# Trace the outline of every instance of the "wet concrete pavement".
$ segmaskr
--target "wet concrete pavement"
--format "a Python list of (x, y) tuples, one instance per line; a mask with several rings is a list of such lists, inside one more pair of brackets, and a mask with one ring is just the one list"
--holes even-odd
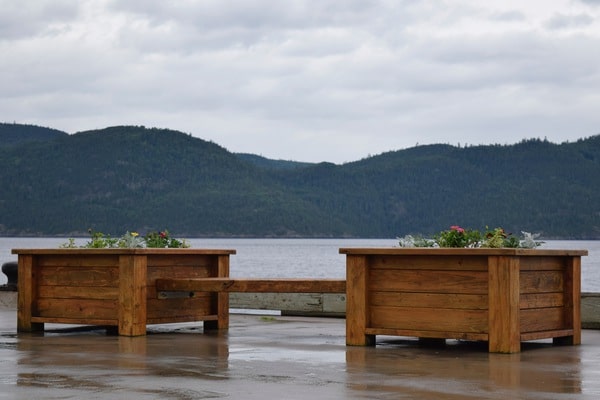
[(232, 315), (229, 332), (204, 334), (201, 323), (150, 326), (148, 336), (132, 338), (106, 335), (104, 330), (64, 330), (65, 326), (47, 324), (47, 328), (60, 330), (36, 334), (16, 334), (16, 312), (0, 309), (0, 399), (261, 399), (596, 399), (600, 398), (600, 331), (584, 330), (582, 346), (554, 346), (548, 341), (524, 344), (522, 353), (508, 355), (487, 353), (486, 344), (451, 341), (444, 347), (421, 346), (413, 338), (379, 337), (377, 347), (346, 347), (345, 342), (345, 321), (341, 319), (246, 315)]

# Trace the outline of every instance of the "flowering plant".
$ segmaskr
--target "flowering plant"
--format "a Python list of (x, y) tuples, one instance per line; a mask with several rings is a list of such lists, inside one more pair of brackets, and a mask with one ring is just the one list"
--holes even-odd
[(457, 225), (454, 225), (448, 230), (443, 231), (433, 237), (440, 248), (441, 247), (457, 247), (468, 248), (477, 247), (481, 240), (481, 235), (477, 230), (465, 229)]
[(180, 240), (170, 237), (169, 232), (166, 230), (158, 232), (151, 232), (147, 234), (144, 238), (145, 239), (146, 247), (155, 248), (177, 248), (190, 247), (185, 240)]
[[(91, 237), (89, 241), (81, 247), (86, 248), (186, 248), (190, 247), (189, 243), (184, 239), (176, 239), (171, 237), (167, 230), (156, 232), (149, 232), (143, 237), (136, 232), (127, 232), (119, 238), (113, 238), (109, 235), (89, 229), (88, 231)], [(69, 241), (61, 246), (63, 248), (76, 248), (75, 239), (69, 239)]]
[(522, 241), (510, 233), (506, 233), (504, 229), (499, 227), (490, 230), (486, 225), (486, 232), (482, 235), (478, 230), (466, 229), (454, 224), (449, 230), (445, 230), (433, 236), (433, 239), (427, 239), (420, 237), (414, 237), (411, 235), (407, 235), (403, 238), (398, 238), (400, 247), (443, 247), (466, 248), (534, 248), (540, 246), (544, 242), (535, 241), (540, 234), (533, 234), (526, 232), (522, 232), (523, 236)]

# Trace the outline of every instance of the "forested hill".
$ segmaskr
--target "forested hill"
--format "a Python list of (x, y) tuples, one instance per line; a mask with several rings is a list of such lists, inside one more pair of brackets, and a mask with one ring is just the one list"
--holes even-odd
[(0, 235), (86, 235), (89, 228), (116, 236), (125, 232), (169, 229), (173, 234), (186, 237), (396, 237), (411, 233), (429, 235), (456, 224), (477, 229), (499, 227), (517, 233), (522, 230), (541, 233), (543, 238), (600, 239), (600, 135), (571, 143), (555, 144), (542, 140), (526, 140), (516, 145), (459, 147), (447, 145), (431, 145), (390, 152), (343, 165), (327, 163), (313, 164), (268, 159), (248, 154), (234, 154), (220, 146), (177, 131), (127, 126), (69, 134), (49, 129), (15, 124), (0, 124)]

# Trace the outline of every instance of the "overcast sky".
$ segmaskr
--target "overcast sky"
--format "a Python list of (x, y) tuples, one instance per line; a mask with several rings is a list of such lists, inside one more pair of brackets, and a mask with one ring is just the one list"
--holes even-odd
[(600, 0), (408, 0), (386, 1), (354, 0), (232, 0), (124, 0), (0, 0), (0, 121), (43, 125), (71, 133), (117, 125), (140, 125), (179, 130), (216, 143), (234, 152), (247, 152), (277, 159), (342, 163), (393, 150), (434, 143), (467, 144), (512, 144), (527, 138), (546, 138), (553, 142), (573, 141), (600, 133)]

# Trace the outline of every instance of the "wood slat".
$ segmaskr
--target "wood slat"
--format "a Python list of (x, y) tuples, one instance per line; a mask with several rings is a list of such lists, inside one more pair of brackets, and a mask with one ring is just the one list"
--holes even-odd
[(163, 255), (155, 254), (147, 256), (147, 263), (149, 268), (153, 267), (157, 267), (161, 268), (166, 267), (180, 267), (180, 266), (208, 268), (215, 264), (215, 255), (202, 255), (194, 254), (190, 255), (182, 254), (175, 254)]
[(369, 272), (369, 283), (368, 290), (381, 291), (419, 292), (442, 293), (473, 294), (487, 294), (488, 290), (488, 273), (481, 271), (472, 271), (468, 272), (456, 271), (428, 271), (406, 270), (378, 270)]
[(564, 286), (564, 271), (521, 271), (519, 281), (520, 279), (520, 293), (526, 294), (529, 293), (540, 293), (559, 292), (563, 292)]
[(484, 255), (477, 257), (467, 257), (463, 255), (449, 255), (441, 257), (436, 257), (417, 255), (389, 256), (383, 255), (374, 255), (369, 257), (370, 268), (375, 269), (401, 269), (434, 270), (449, 271), (453, 270), (486, 271), (488, 258)]
[(168, 266), (160, 267), (154, 266), (148, 268), (147, 274), (148, 284), (153, 286), (156, 279), (167, 278), (171, 278), (175, 279), (178, 278), (182, 279), (187, 278), (205, 278), (211, 276), (210, 267), (186, 266)]
[(74, 318), (52, 317), (31, 317), (32, 322), (41, 323), (58, 323), (62, 324), (83, 325), (98, 325), (117, 326), (117, 319), (108, 319), (86, 318)]
[(487, 333), (488, 325), (488, 312), (484, 310), (436, 309), (398, 307), (388, 307), (372, 306), (370, 309), (371, 320), (368, 326), (372, 328), (385, 328), (410, 330), (443, 331), (474, 333)]
[(540, 339), (555, 338), (573, 336), (575, 330), (571, 329), (559, 329), (561, 330), (556, 330), (537, 332), (530, 332), (521, 334), (520, 339), (521, 341), (540, 340)]
[(250, 292), (281, 293), (345, 293), (346, 287), (346, 280), (326, 279), (251, 279), (217, 278), (204, 278), (200, 279), (156, 279), (156, 288), (160, 291), (173, 291), (177, 290), (190, 291), (223, 292)]
[(210, 314), (211, 303), (207, 297), (202, 298), (182, 299), (169, 299), (165, 300), (157, 299), (147, 299), (148, 308), (147, 319), (164, 318), (171, 316), (177, 318), (181, 316), (194, 315), (206, 315)]
[(118, 287), (96, 287), (74, 286), (39, 286), (38, 291), (38, 298), (45, 298), (68, 299), (91, 299), (114, 300), (118, 299)]
[(380, 328), (368, 328), (365, 331), (366, 334), (371, 335), (407, 336), (425, 338), (458, 339), (457, 340), (488, 341), (488, 334), (484, 333), (475, 333), (459, 332), (443, 331), (421, 330), (394, 329)]
[(522, 333), (544, 331), (559, 330), (572, 327), (565, 326), (564, 309), (560, 306), (555, 308), (531, 309), (521, 310), (520, 315), (520, 324)]
[(35, 317), (54, 318), (67, 318), (90, 319), (116, 319), (117, 313), (117, 300), (78, 299), (37, 299)]
[(203, 321), (207, 321), (211, 322), (214, 321), (218, 321), (218, 315), (201, 315), (191, 314), (186, 316), (172, 317), (156, 318), (152, 318), (147, 320), (147, 324), (155, 324), (176, 323), (190, 322)]
[(552, 270), (557, 271), (563, 271), (565, 268), (569, 259), (570, 258), (564, 257), (549, 257), (534, 256), (530, 257), (524, 257), (520, 258), (520, 271), (548, 271)]
[(464, 309), (479, 309), (484, 310), (488, 308), (488, 295), (448, 294), (431, 293), (391, 292), (370, 292), (369, 303), (374, 306), (393, 306), (404, 307), (427, 308), (441, 308)]
[(555, 307), (562, 307), (565, 305), (563, 293), (536, 293), (534, 294), (524, 294), (520, 295), (520, 309), (540, 308)]
[(83, 266), (88, 267), (108, 268), (112, 267), (114, 268), (118, 267), (119, 259), (118, 254), (109, 255), (103, 254), (84, 254), (71, 253), (67, 254), (51, 254), (37, 255), (37, 265), (42, 268), (47, 267), (79, 267)]
[(106, 267), (72, 266), (68, 267), (60, 266), (48, 266), (41, 268), (36, 271), (38, 278), (38, 285), (78, 286), (118, 286), (118, 268), (114, 267)]

